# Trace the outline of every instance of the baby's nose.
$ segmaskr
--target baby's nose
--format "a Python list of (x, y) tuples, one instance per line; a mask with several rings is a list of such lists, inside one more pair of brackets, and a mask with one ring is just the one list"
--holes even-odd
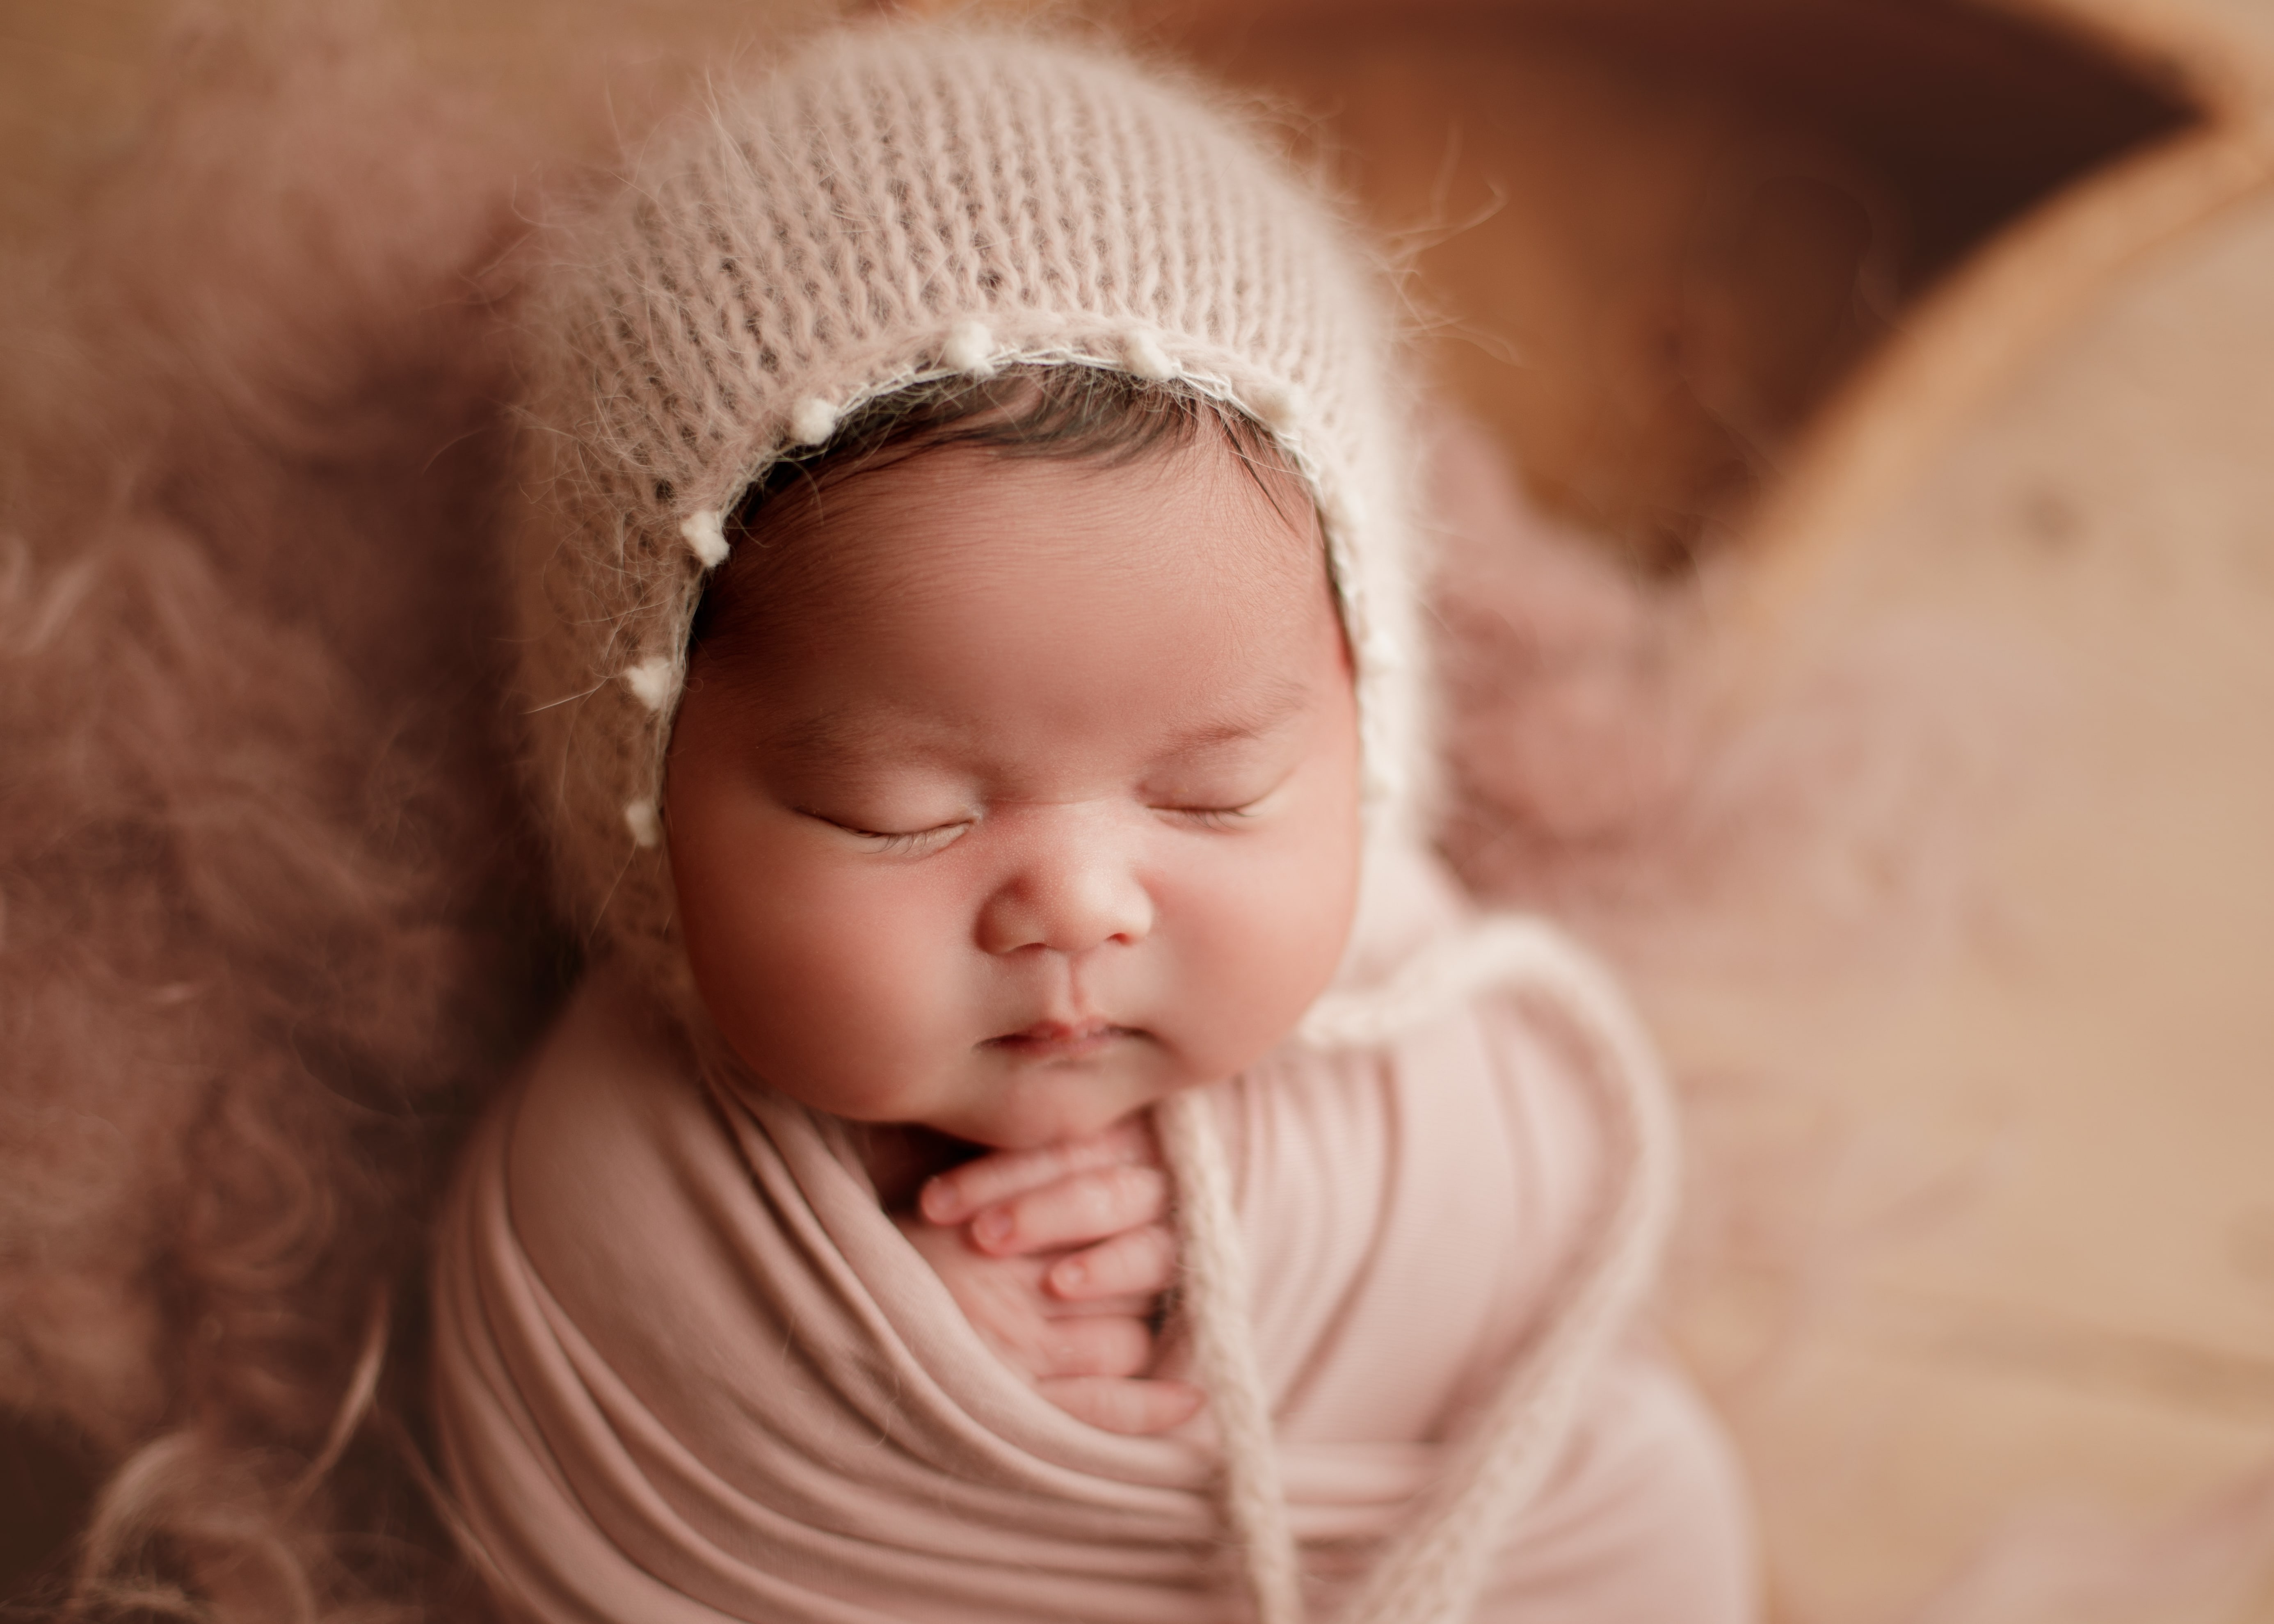
[(1112, 943), (1133, 944), (1148, 935), (1156, 917), (1153, 902), (1130, 853), (1088, 819), (1066, 818), (1064, 829), (1037, 829), (1023, 845), (1020, 860), (988, 898), (977, 926), (982, 950), (999, 954), (1037, 946), (1072, 955)]

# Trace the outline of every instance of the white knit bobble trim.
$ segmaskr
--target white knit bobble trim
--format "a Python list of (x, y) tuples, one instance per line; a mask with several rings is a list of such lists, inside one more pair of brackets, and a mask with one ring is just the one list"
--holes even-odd
[(624, 808), (624, 820), (636, 845), (642, 849), (652, 849), (661, 842), (662, 831), (657, 806), (653, 801), (643, 798), (629, 802)]
[(1122, 343), (1123, 357), (1128, 371), (1140, 379), (1153, 382), (1164, 381), (1178, 375), (1182, 369), (1163, 346), (1157, 335), (1151, 330), (1141, 328), (1126, 335)]
[(817, 446), (827, 440), (835, 429), (840, 415), (838, 406), (818, 397), (807, 397), (797, 402), (791, 412), (789, 425), (792, 442), (802, 446)]
[(1295, 432), (1307, 417), (1307, 401), (1299, 387), (1291, 383), (1269, 382), (1254, 389), (1248, 403), (1267, 427), (1282, 435)]
[(661, 713), (674, 695), (677, 684), (674, 663), (666, 656), (655, 656), (637, 663), (620, 673), (624, 683), (651, 712)]
[(998, 370), (996, 342), (990, 330), (979, 320), (968, 319), (958, 322), (950, 330), (939, 353), (942, 365), (950, 370), (981, 379), (990, 377)]
[(1359, 659), (1369, 672), (1386, 675), (1397, 673), (1406, 669), (1410, 663), (1407, 650), (1401, 641), (1379, 626), (1369, 624), (1359, 632)]
[(726, 560), (729, 550), (720, 514), (711, 508), (693, 513), (681, 522), (678, 530), (704, 569), (714, 568)]

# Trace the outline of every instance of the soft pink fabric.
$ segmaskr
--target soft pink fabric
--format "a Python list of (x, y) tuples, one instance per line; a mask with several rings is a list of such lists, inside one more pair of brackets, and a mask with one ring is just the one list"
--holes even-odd
[[(705, 1090), (674, 1041), (631, 995), (603, 981), (590, 984), (469, 1154), (439, 1259), (437, 1391), (450, 1470), (475, 1538), (533, 1616), (550, 1620), (965, 1621), (992, 1624), (1237, 1620), (1243, 1607), (1223, 1563), (1208, 1436), (1133, 1440), (1092, 1431), (1054, 1409), (982, 1345), (937, 1279), (884, 1215), (839, 1124), (771, 1096)], [(1516, 1005), (1485, 1000), (1379, 1053), (1322, 1055), (1291, 1048), (1216, 1094), (1254, 1271), (1257, 1340), (1281, 1439), (1286, 1492), (1321, 1612), (1399, 1520), (1464, 1416), (1541, 1319), (1592, 1216), (1605, 1169), (1585, 1093)], [(1634, 1355), (1605, 1373), (1557, 1479), (1510, 1537), (1497, 1583), (1479, 1617), (1513, 1624), (1731, 1624), (1752, 1615), (1742, 1500), (1717, 1437), (1685, 1389), (1653, 1361)]]

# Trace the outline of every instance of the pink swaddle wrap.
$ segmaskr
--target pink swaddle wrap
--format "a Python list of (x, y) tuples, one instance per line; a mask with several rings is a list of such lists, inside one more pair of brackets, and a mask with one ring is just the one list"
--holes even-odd
[[(844, 1125), (760, 1090), (705, 1086), (663, 1016), (605, 976), (587, 984), (517, 1091), (487, 1121), (466, 1160), (439, 1259), (436, 1391), (449, 1467), (473, 1539), (508, 1594), (539, 1620), (802, 1623), (1231, 1620), (1248, 1617), (1217, 1497), (1218, 1444), (1209, 1416), (1174, 1438), (1127, 1438), (1092, 1430), (1054, 1408), (990, 1351), (880, 1207)], [(1250, 1274), (1255, 1360), (1312, 1612), (1331, 1613), (1450, 1462), (1478, 1416), (1570, 1303), (1618, 1172), (1612, 1135), (1561, 1043), (1523, 1002), (1475, 996), (1378, 1045), (1325, 1052), (1294, 1044), (1205, 1099), (1223, 1145)], [(1596, 1353), (1569, 1431), (1525, 1515), (1500, 1530), (1480, 1618), (1721, 1623), (1750, 1616), (1741, 1504), (1720, 1444), (1685, 1391), (1646, 1357)]]

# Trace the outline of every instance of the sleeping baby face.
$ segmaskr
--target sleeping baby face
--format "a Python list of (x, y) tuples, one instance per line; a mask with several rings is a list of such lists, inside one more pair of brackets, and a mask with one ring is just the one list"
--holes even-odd
[(1120, 463), (1006, 455), (969, 445), (927, 449), (776, 498), (765, 533), (744, 543), (716, 583), (671, 742), (665, 811), (685, 944), (703, 1000), (719, 1031), (761, 1080), (809, 1105), (859, 1121), (919, 1124), (990, 1147), (1028, 1147), (1094, 1132), (1174, 1090), (1228, 1078), (1277, 1043), (1327, 982), (1341, 954), (1354, 904), (1359, 839), (1357, 724), (1351, 673), (1310, 502), (1291, 475), (1245, 462), (1213, 426), (1190, 442)]

